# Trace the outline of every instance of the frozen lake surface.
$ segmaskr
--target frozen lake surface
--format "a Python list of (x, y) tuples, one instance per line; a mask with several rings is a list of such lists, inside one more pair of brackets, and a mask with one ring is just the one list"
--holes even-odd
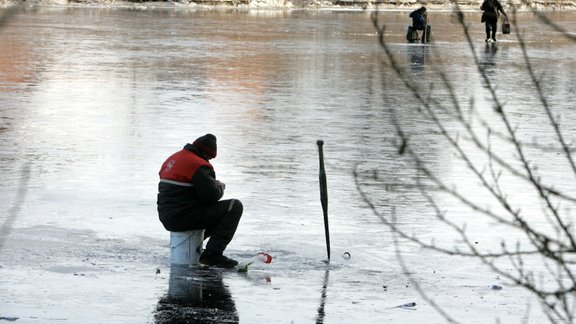
[[(442, 323), (446, 321), (414, 288), (399, 265), (391, 232), (363, 201), (354, 181), (354, 169), (365, 175), (377, 170), (390, 186), (406, 184), (412, 172), (397, 155), (398, 145), (387, 107), (406, 108), (402, 117), (425, 141), (430, 131), (413, 113), (414, 101), (387, 64), (368, 11), (357, 10), (201, 10), (184, 7), (163, 9), (42, 7), (18, 12), (0, 30), (0, 203), (0, 317), (17, 317), (17, 323), (151, 323), (195, 318), (207, 323)], [(269, 266), (255, 266), (247, 273), (170, 269), (168, 234), (158, 221), (155, 207), (159, 167), (167, 156), (204, 133), (214, 133), (219, 139), (218, 157), (213, 161), (218, 177), (228, 185), (225, 197), (241, 199), (245, 211), (237, 234), (226, 253), (241, 260), (264, 250), (275, 257)], [(436, 303), (458, 321), (465, 323), (541, 323), (545, 320), (536, 301), (523, 290), (506, 284), (502, 290), (490, 289), (497, 277), (471, 259), (447, 258), (402, 241), (399, 248), (411, 274)], [(401, 65), (423, 85), (438, 84), (437, 68), (444, 68), (462, 98), (475, 97), (480, 107), (491, 109), (468, 44), (448, 11), (431, 12), (432, 45), (407, 44), (403, 35), (409, 22), (407, 10), (379, 13), (387, 26), (385, 37)], [(474, 51), (529, 137), (547, 139), (541, 127), (541, 114), (531, 109), (534, 96), (525, 81), (522, 53), (515, 35), (500, 35), (498, 46), (486, 46), (479, 12), (466, 12), (475, 46)], [(563, 120), (573, 120), (576, 91), (574, 81), (576, 43), (568, 41), (527, 13), (518, 15), (534, 67), (547, 78), (545, 89)], [(400, 223), (410, 232), (451, 242), (459, 239), (436, 225), (417, 189), (393, 190), (386, 186), (365, 187), (374, 197), (378, 208), (396, 207)], [(317, 139), (323, 139), (328, 181), (332, 260), (327, 265), (318, 180)], [(441, 172), (465, 185), (450, 149), (431, 143), (427, 151)], [(487, 224), (476, 224), (478, 244), (496, 245), (505, 234)], [(576, 30), (576, 13), (552, 13), (567, 30)], [(410, 309), (394, 307), (413, 302), (417, 305)], [(568, 138), (574, 139), (574, 127), (566, 129)]]

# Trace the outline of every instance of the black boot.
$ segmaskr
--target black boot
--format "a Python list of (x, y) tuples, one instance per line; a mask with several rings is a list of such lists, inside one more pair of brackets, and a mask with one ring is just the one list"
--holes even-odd
[(224, 254), (208, 251), (210, 250), (205, 250), (201, 255), (199, 260), (203, 265), (213, 266), (221, 268), (234, 268), (238, 263), (238, 262), (223, 255)]

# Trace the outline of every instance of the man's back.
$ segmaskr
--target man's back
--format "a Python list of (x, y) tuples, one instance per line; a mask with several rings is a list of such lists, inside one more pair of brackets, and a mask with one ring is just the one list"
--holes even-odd
[(408, 16), (413, 19), (413, 27), (417, 29), (422, 29), (425, 27), (426, 23), (424, 13), (424, 12), (420, 9), (414, 11)]

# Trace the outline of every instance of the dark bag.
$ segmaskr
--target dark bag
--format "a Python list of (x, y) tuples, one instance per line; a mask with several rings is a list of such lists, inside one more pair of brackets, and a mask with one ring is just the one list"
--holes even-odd
[(407, 32), (406, 38), (409, 43), (413, 43), (419, 40), (419, 36), (417, 30), (415, 29), (411, 26), (409, 26)]
[(511, 30), (510, 24), (508, 22), (504, 22), (502, 25), (502, 33), (505, 34), (510, 34)]

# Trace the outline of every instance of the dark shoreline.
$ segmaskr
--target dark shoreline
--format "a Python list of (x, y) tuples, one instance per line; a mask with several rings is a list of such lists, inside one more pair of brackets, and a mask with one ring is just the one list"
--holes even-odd
[[(36, 7), (55, 6), (78, 7), (134, 8), (141, 9), (168, 9), (172, 8), (185, 9), (236, 9), (289, 10), (394, 10), (401, 11), (412, 10), (423, 5), (433, 11), (452, 11), (455, 7), (448, 1), (395, 1), (343, 0), (321, 1), (313, 0), (204, 0), (154, 1), (127, 1), (105, 0), (44, 0), (22, 1), (6, 1), (0, 0), (0, 8), (4, 8), (21, 5), (25, 7)], [(519, 11), (531, 11), (535, 10), (544, 12), (563, 11), (576, 11), (576, 1), (558, 0), (532, 1), (532, 8), (518, 1), (513, 1), (514, 7)], [(462, 11), (478, 11), (482, 1), (460, 1), (459, 6)], [(507, 4), (508, 9), (511, 6)]]

